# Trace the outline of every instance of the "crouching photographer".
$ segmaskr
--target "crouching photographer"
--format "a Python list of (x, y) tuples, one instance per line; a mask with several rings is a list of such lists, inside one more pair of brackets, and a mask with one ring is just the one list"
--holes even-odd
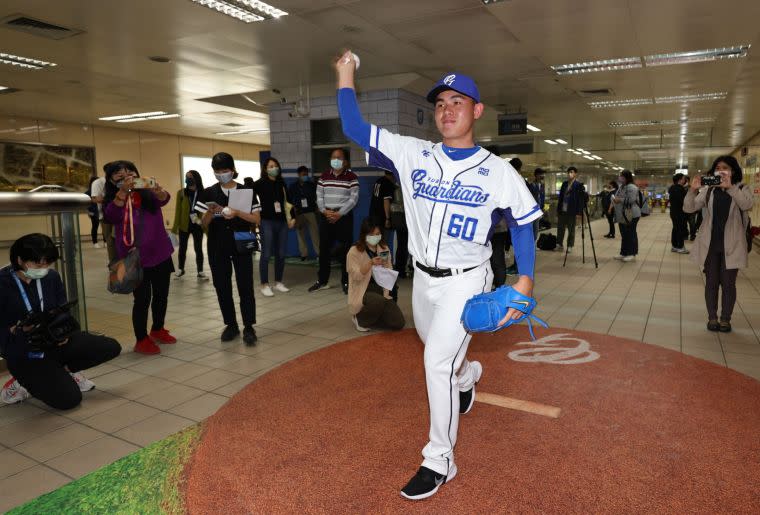
[(81, 331), (76, 320), (67, 313), (72, 303), (67, 303), (64, 286), (58, 273), (49, 267), (60, 257), (52, 239), (42, 234), (29, 234), (18, 239), (10, 249), (11, 264), (0, 270), (0, 352), (14, 378), (7, 382), (1, 391), (2, 400), (7, 403), (20, 402), (32, 395), (54, 408), (64, 410), (76, 407), (82, 400), (82, 391), (94, 389), (94, 384), (82, 375), (81, 371), (99, 365), (118, 356), (122, 348), (114, 339)]

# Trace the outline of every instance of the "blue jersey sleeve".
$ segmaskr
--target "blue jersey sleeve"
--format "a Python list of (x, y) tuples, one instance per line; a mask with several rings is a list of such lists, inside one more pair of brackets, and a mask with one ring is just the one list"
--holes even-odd
[(368, 153), (370, 149), (370, 140), (371, 126), (362, 118), (357, 101), (355, 90), (350, 88), (342, 88), (338, 90), (337, 99), (338, 109), (342, 124), (343, 131), (346, 136), (364, 149)]
[(532, 279), (534, 278), (535, 258), (536, 254), (532, 224), (526, 224), (510, 227), (511, 238), (514, 249), (515, 260), (519, 274), (528, 276)]

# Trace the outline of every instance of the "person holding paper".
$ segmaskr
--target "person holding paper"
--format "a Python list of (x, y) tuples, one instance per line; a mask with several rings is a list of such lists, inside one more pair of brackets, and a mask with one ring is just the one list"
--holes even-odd
[(369, 328), (379, 326), (398, 331), (404, 327), (405, 321), (403, 314), (392, 298), (390, 288), (383, 288), (377, 281), (381, 282), (386, 286), (393, 286), (387, 283), (390, 274), (394, 274), (389, 249), (383, 237), (382, 227), (368, 217), (361, 224), (359, 240), (351, 247), (347, 255), (347, 270), (349, 278), (348, 293), (348, 308), (357, 331), (366, 332)]

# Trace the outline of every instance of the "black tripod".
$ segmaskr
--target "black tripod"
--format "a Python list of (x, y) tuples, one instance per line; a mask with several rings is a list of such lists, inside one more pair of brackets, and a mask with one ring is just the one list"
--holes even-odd
[[(581, 224), (582, 246), (582, 263), (585, 264), (585, 235), (584, 216), (585, 218), (585, 222), (588, 227), (588, 232), (589, 232), (592, 251), (594, 259), (595, 268), (598, 268), (598, 263), (596, 255), (593, 235), (590, 223), (590, 217), (587, 204), (585, 204), (581, 214)], [(563, 265), (565, 267), (569, 250), (569, 246), (566, 247)]]

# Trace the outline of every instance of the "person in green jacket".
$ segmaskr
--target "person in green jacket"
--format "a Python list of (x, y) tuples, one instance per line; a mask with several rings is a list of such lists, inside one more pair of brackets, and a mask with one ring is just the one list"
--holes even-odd
[(175, 275), (178, 279), (186, 273), (184, 268), (189, 238), (192, 234), (196, 257), (197, 277), (204, 280), (208, 279), (203, 270), (204, 257), (202, 244), (203, 238), (203, 230), (199, 216), (193, 212), (198, 193), (204, 190), (201, 175), (195, 170), (191, 170), (186, 173), (185, 180), (185, 188), (178, 191), (176, 198), (175, 216), (171, 232), (178, 235), (179, 241), (178, 269)]

